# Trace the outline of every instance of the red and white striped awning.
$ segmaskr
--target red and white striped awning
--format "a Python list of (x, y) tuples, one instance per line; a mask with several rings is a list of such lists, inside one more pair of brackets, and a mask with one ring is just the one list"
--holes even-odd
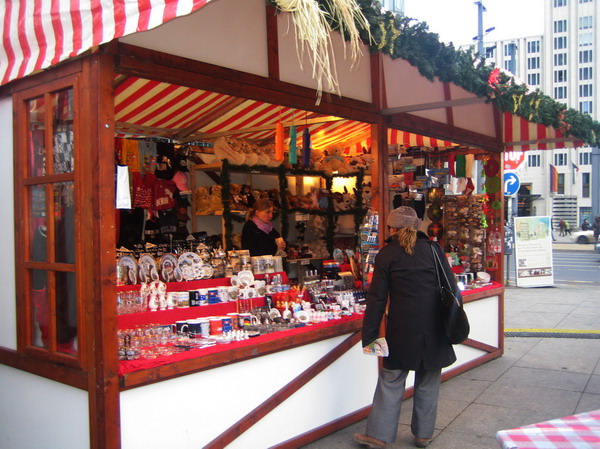
[(388, 129), (388, 144), (393, 145), (400, 145), (406, 147), (418, 147), (443, 148), (459, 146), (458, 144), (448, 141), (432, 138), (425, 136), (395, 129)]
[(0, 45), (0, 85), (27, 75), (83, 53), (93, 47), (132, 33), (149, 30), (177, 17), (192, 13), (207, 4), (210, 0), (1, 0), (0, 5), (0, 31), (2, 38)]
[(254, 141), (274, 141), (275, 127), (280, 120), (287, 128), (292, 125), (296, 125), (299, 142), (305, 127), (310, 129), (312, 147), (318, 150), (326, 149), (331, 146), (339, 146), (353, 153), (355, 148), (364, 146), (370, 137), (370, 124), (312, 113), (297, 109), (248, 99), (242, 99), (228, 95), (135, 77), (130, 77), (115, 88), (115, 120), (119, 135), (168, 137), (178, 141), (203, 140), (212, 140), (223, 135), (232, 136)]
[(504, 134), (503, 138), (505, 151), (516, 151), (541, 150), (582, 146), (583, 142), (571, 137), (567, 137), (559, 130), (551, 126), (548, 127), (543, 125), (530, 122), (525, 119), (506, 112), (503, 115), (503, 124)]

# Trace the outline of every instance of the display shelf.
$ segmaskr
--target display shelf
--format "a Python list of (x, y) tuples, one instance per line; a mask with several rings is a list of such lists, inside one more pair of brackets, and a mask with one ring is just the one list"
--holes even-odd
[(198, 349), (150, 360), (121, 361), (119, 365), (120, 385), (121, 390), (162, 381), (171, 378), (202, 371), (285, 350), (305, 345), (341, 335), (361, 331), (363, 314), (355, 314), (344, 318), (271, 333), (238, 342), (234, 342), (227, 344), (219, 344), (208, 348)]
[(254, 308), (265, 306), (265, 297), (259, 297), (250, 299), (241, 299), (233, 301), (190, 307), (124, 314), (118, 316), (118, 329), (128, 329), (143, 325), (152, 324), (161, 325), (172, 324), (179, 320), (202, 318), (212, 316), (221, 316), (230, 313), (245, 311), (249, 311)]
[[(238, 220), (238, 212), (231, 209), (229, 204), (230, 194), (228, 190), (231, 180), (230, 173), (246, 173), (252, 175), (278, 176), (278, 181), (281, 209), (281, 227), (280, 232), (283, 238), (287, 240), (288, 234), (288, 216), (292, 213), (299, 213), (326, 216), (328, 220), (326, 233), (327, 247), (331, 254), (333, 250), (333, 229), (335, 225), (335, 217), (339, 215), (354, 215), (357, 219), (356, 231), (367, 210), (363, 208), (357, 207), (344, 211), (334, 211), (333, 204), (333, 197), (331, 193), (332, 181), (334, 177), (356, 177), (356, 185), (357, 195), (356, 200), (362, 202), (362, 181), (364, 177), (364, 170), (360, 170), (349, 173), (339, 174), (328, 173), (323, 171), (279, 166), (274, 167), (261, 165), (251, 166), (230, 164), (226, 159), (218, 163), (204, 164), (195, 164), (191, 166), (192, 174), (196, 171), (221, 173), (219, 180), (223, 188), (221, 195), (223, 209), (219, 212), (222, 217), (223, 245), (226, 249), (232, 248), (232, 220)], [(289, 207), (286, 196), (287, 176), (315, 176), (324, 179), (329, 196), (327, 208), (316, 209), (294, 208)], [(196, 226), (195, 217), (206, 216), (210, 214), (197, 214), (195, 209), (192, 214), (192, 227)], [(196, 190), (195, 176), (192, 176), (192, 191)]]

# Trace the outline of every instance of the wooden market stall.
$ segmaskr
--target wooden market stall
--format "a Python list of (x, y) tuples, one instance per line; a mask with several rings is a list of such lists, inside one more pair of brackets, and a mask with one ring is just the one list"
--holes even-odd
[[(360, 343), (360, 313), (340, 319), (143, 363), (118, 360), (118, 333), (134, 319), (170, 324), (188, 311), (139, 313), (133, 318), (117, 314), (117, 235), (115, 221), (115, 137), (144, 136), (187, 143), (223, 133), (272, 139), (278, 121), (294, 121), (312, 132), (314, 148), (339, 145), (371, 148), (369, 174), (373, 189), (372, 210), (383, 218), (391, 208), (389, 148), (405, 141), (409, 147), (432, 148), (436, 158), (447, 163), (450, 156), (470, 154), (482, 161), (494, 160), (501, 167), (503, 144), (503, 115), (490, 103), (451, 83), (425, 79), (409, 62), (370, 51), (364, 43), (356, 64), (344, 58), (344, 44), (337, 32), (331, 35), (341, 95), (326, 87), (319, 103), (308, 54), (299, 65), (291, 14), (279, 14), (262, 0), (170, 2), (161, 10), (142, 9), (136, 14), (118, 10), (72, 12), (73, 41), (52, 49), (43, 34), (62, 27), (54, 16), (45, 27), (37, 9), (27, 51), (14, 52), (19, 43), (5, 36), (4, 47), (9, 58), (3, 69), (0, 91), (0, 128), (6, 141), (0, 166), (0, 184), (9, 195), (0, 207), (0, 228), (8, 237), (0, 245), (4, 257), (0, 271), (4, 293), (0, 301), (0, 387), (2, 392), (0, 444), (16, 447), (136, 448), (141, 447), (297, 447), (367, 416), (378, 371), (376, 360), (363, 358)], [(473, 330), (469, 339), (457, 348), (458, 361), (443, 374), (448, 378), (503, 354), (503, 259), (500, 251), (491, 285), (464, 295)], [(228, 302), (205, 314), (226, 314), (237, 310)], [(219, 287), (221, 279), (198, 281), (194, 288)], [(29, 14), (23, 10), (7, 11), (6, 18)], [(502, 206), (494, 212), (501, 233)], [(172, 285), (172, 291), (188, 290), (190, 286)], [(502, 202), (501, 188), (492, 200)], [(288, 174), (301, 178), (306, 173), (293, 171)]]

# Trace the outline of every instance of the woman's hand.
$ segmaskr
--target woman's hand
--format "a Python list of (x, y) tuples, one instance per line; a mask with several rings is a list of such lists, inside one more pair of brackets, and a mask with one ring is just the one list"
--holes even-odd
[(279, 238), (276, 238), (275, 242), (279, 250), (285, 250), (286, 246), (286, 242), (285, 241), (282, 237), (277, 237)]

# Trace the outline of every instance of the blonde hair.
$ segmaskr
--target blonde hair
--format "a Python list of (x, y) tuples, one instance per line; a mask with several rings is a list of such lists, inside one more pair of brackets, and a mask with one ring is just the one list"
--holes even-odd
[(391, 236), (398, 240), (399, 243), (407, 254), (413, 255), (417, 237), (417, 230), (413, 228), (407, 227), (399, 228), (395, 228), (391, 227), (390, 230)]

